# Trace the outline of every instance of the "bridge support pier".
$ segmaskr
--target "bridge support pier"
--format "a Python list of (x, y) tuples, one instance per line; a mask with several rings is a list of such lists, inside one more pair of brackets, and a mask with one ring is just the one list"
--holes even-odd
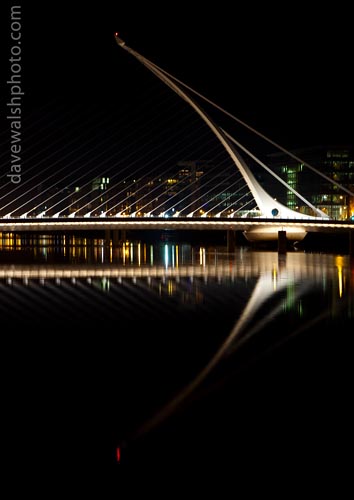
[(112, 243), (113, 247), (117, 247), (119, 245), (120, 239), (120, 231), (116, 229), (113, 229), (112, 232)]
[(126, 234), (126, 230), (124, 229), (122, 229), (117, 231), (118, 236), (118, 240), (121, 241), (121, 242), (126, 240), (127, 238)]
[(110, 245), (111, 235), (111, 231), (110, 229), (106, 229), (105, 232), (105, 246), (109, 246)]
[(286, 231), (278, 231), (278, 253), (281, 254), (285, 254), (287, 251), (287, 242)]
[(230, 252), (234, 252), (236, 247), (236, 234), (234, 230), (227, 230), (227, 251)]
[(126, 232), (125, 230), (113, 229), (106, 229), (105, 232), (105, 244), (109, 246), (111, 239), (112, 241), (112, 246), (115, 247), (119, 246), (119, 243), (126, 239)]

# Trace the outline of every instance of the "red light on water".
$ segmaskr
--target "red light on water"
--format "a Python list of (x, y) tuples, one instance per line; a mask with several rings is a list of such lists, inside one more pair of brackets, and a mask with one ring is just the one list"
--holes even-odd
[(120, 447), (117, 447), (116, 450), (116, 458), (117, 462), (120, 462), (121, 458), (121, 452)]

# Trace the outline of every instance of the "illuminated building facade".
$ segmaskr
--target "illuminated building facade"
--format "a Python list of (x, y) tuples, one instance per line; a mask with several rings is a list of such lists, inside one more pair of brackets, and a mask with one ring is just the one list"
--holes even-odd
[[(288, 184), (331, 218), (339, 220), (346, 220), (354, 217), (354, 198), (340, 188), (338, 184), (354, 193), (354, 159), (352, 147), (339, 146), (329, 147), (320, 146), (292, 152), (299, 158), (303, 158), (303, 164), (282, 154), (269, 155), (269, 166), (285, 180)], [(292, 209), (304, 213), (309, 213), (308, 207), (302, 204), (294, 192), (288, 189), (282, 202)], [(322, 173), (324, 177), (315, 175), (306, 165), (307, 163)], [(336, 184), (330, 182), (328, 178), (333, 180)], [(285, 195), (279, 194), (279, 199)]]

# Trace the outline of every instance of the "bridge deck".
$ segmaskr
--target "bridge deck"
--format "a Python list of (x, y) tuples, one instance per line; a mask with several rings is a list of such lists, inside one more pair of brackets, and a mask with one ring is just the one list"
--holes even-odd
[(52, 231), (79, 230), (132, 230), (136, 229), (165, 230), (238, 230), (244, 231), (261, 227), (274, 227), (274, 230), (286, 230), (292, 228), (301, 228), (309, 232), (333, 232), (354, 229), (354, 221), (350, 220), (306, 219), (297, 220), (293, 219), (227, 218), (132, 218), (125, 217), (121, 218), (110, 217), (106, 218), (96, 217), (92, 218), (74, 218), (48, 218), (0, 219), (0, 232)]

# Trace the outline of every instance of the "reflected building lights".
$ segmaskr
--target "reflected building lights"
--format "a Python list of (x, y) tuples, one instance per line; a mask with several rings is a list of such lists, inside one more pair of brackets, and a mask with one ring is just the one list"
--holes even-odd
[(122, 247), (122, 259), (123, 265), (125, 265), (126, 255), (126, 247), (125, 242), (123, 242)]
[(164, 249), (164, 264), (166, 268), (168, 267), (169, 263), (169, 248), (167, 244), (165, 244)]
[(206, 263), (206, 254), (205, 249), (204, 247), (200, 247), (199, 252), (199, 259), (200, 265), (205, 267)]
[(289, 311), (294, 310), (294, 305), (296, 302), (297, 295), (296, 294), (295, 283), (291, 281), (287, 284), (286, 291), (286, 309), (284, 310)]
[(150, 265), (153, 266), (154, 264), (154, 250), (153, 245), (150, 245)]
[(275, 292), (277, 288), (277, 269), (274, 265), (272, 272), (273, 289)]
[(343, 272), (342, 267), (338, 267), (338, 285), (339, 297), (342, 297), (343, 295)]
[(101, 287), (103, 291), (107, 291), (108, 292), (110, 288), (110, 282), (109, 278), (103, 277), (101, 281)]
[(299, 300), (298, 303), (298, 315), (301, 319), (304, 315), (303, 303), (302, 300)]
[[(77, 288), (80, 294), (85, 293), (85, 288), (93, 287), (98, 291), (115, 297), (119, 294), (126, 297), (128, 279), (139, 291), (150, 289), (152, 294), (160, 297), (165, 300), (174, 297), (173, 304), (184, 303), (202, 306), (209, 303), (208, 292), (216, 284), (237, 290), (237, 296), (242, 296), (248, 301), (247, 310), (249, 315), (255, 315), (270, 299), (271, 315), (292, 313), (292, 318), (305, 318), (311, 309), (312, 297), (306, 293), (310, 290), (323, 290), (323, 278), (324, 268), (320, 265), (312, 266), (313, 256), (302, 256), (299, 263), (297, 256), (288, 256), (287, 263), (279, 270), (269, 258), (270, 267), (262, 266), (267, 259), (266, 253), (245, 257), (241, 266), (239, 256), (235, 255), (235, 260), (230, 266), (230, 255), (218, 257), (218, 266), (215, 265), (214, 252), (208, 265), (207, 252), (200, 251), (202, 266), (197, 260), (195, 266), (188, 264), (176, 267), (161, 265), (137, 265), (129, 266), (110, 264), (104, 265), (40, 265), (0, 266), (0, 284), (5, 282), (8, 286), (20, 290), (22, 286), (29, 286), (32, 291), (39, 285), (47, 288), (45, 294), (52, 294), (54, 284), (68, 290), (68, 286)], [(335, 265), (326, 267), (326, 294), (322, 297), (338, 297), (338, 282), (340, 287), (339, 298), (348, 297), (348, 316), (353, 305), (350, 295), (350, 289), (346, 290), (344, 285), (349, 276), (350, 270), (344, 258)], [(161, 264), (169, 263), (173, 261), (169, 252), (173, 252), (176, 263), (177, 250), (174, 245), (164, 245), (160, 260)], [(333, 305), (331, 316), (335, 317), (342, 313), (342, 309)], [(129, 254), (130, 243), (127, 249)]]
[(172, 245), (171, 250), (171, 259), (172, 259), (171, 263), (172, 267), (175, 267), (175, 247), (176, 246)]
[[(32, 279), (55, 280), (67, 279), (122, 278), (166, 279), (166, 285), (162, 283), (168, 295), (174, 295), (181, 279), (187, 276), (191, 285), (201, 276), (203, 283), (207, 284), (209, 279), (216, 278), (221, 285), (227, 278), (233, 284), (237, 278), (248, 279), (266, 273), (271, 281), (272, 291), (276, 292), (284, 280), (288, 282), (287, 309), (294, 307), (294, 282), (310, 280), (322, 285), (323, 290), (328, 289), (331, 262), (336, 285), (335, 292), (341, 299), (345, 294), (351, 278), (347, 276), (347, 271), (350, 267), (347, 256), (306, 255), (295, 253), (288, 253), (284, 259), (280, 259), (276, 252), (262, 252), (261, 257), (255, 252), (248, 252), (241, 248), (230, 257), (217, 252), (214, 248), (201, 247), (195, 252), (192, 245), (169, 243), (146, 244), (139, 241), (123, 241), (114, 245), (111, 239), (107, 245), (106, 240), (99, 238), (82, 238), (77, 236), (59, 235), (52, 236), (39, 234), (20, 238), (12, 233), (2, 233), (0, 240), (0, 247), (4, 255), (17, 255), (21, 258), (21, 252), (25, 252), (27, 262), (30, 256), (30, 264), (18, 266), (0, 266), (0, 279), (20, 279), (27, 283)], [(58, 257), (62, 264), (58, 266), (49, 265), (48, 262), (55, 262)], [(318, 265), (323, 259), (325, 265)], [(155, 265), (158, 261), (162, 266)]]
[(335, 263), (337, 267), (338, 277), (338, 291), (339, 297), (342, 297), (343, 295), (343, 257), (341, 256), (337, 256), (336, 259)]

